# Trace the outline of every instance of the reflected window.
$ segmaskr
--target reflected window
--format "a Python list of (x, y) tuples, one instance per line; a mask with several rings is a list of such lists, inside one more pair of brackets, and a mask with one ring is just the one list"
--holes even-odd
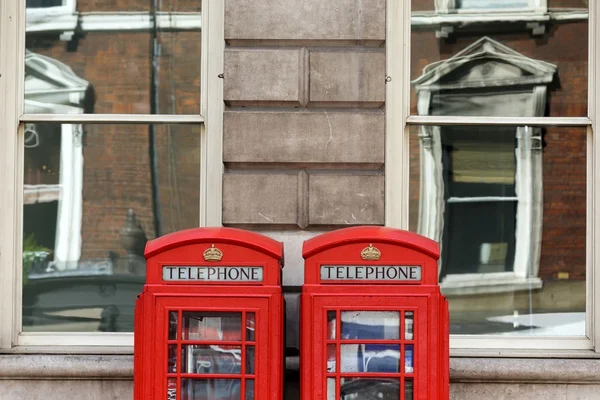
[(27, 0), (26, 3), (26, 7), (29, 8), (38, 8), (51, 7), (55, 7), (64, 5), (64, 0)]
[(442, 246), (444, 250), (440, 279), (453, 274), (512, 272), (514, 267), (516, 217), (518, 202), (515, 189), (516, 163), (515, 152), (515, 128), (487, 129), (484, 136), (478, 129), (466, 127), (443, 127), (441, 133), (445, 208)]
[[(421, 152), (421, 198), (418, 232), (443, 244), (438, 277), (446, 294), (463, 294), (486, 291), (511, 291), (520, 288), (540, 288), (541, 282), (538, 276), (542, 225), (542, 129), (529, 127), (511, 127), (425, 126), (420, 128)], [(416, 86), (419, 115), (459, 116), (540, 117), (545, 113), (547, 85), (553, 81), (557, 66), (527, 57), (488, 37), (483, 37), (453, 57), (425, 68), (424, 74), (412, 83)]]
[(456, 9), (470, 9), (474, 10), (479, 9), (520, 9), (529, 7), (533, 2), (530, 0), (456, 0)]

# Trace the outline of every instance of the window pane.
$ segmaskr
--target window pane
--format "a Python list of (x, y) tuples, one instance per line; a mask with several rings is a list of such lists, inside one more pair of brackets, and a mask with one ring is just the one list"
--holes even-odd
[(240, 400), (240, 379), (181, 379), (182, 391), (181, 396), (181, 400), (212, 400), (216, 399), (223, 400)]
[[(144, 114), (200, 114), (201, 0), (183, 1), (172, 0), (159, 2), (160, 7), (154, 16), (148, 0), (127, 1), (128, 10), (115, 10), (115, 2), (78, 2), (79, 9), (74, 15), (56, 16), (56, 11), (37, 7), (28, 10), (25, 65), (25, 113), (121, 113)], [(51, 24), (47, 21), (57, 18), (63, 22)], [(65, 28), (56, 30), (57, 24)]]
[[(495, 334), (500, 335), (585, 336), (586, 283), (586, 160), (587, 136), (585, 128), (548, 127), (544, 128), (451, 127), (452, 141), (448, 137), (446, 127), (411, 126), (410, 142), (410, 229), (441, 243), (441, 255), (438, 271), (442, 290), (450, 302), (451, 334)], [(464, 155), (452, 154), (462, 148), (454, 143), (462, 143), (467, 137), (474, 150), (468, 147)], [(457, 174), (454, 160), (463, 157)], [(480, 163), (481, 152), (485, 153), (488, 163)]]
[(442, 7), (443, 2), (426, 2), (422, 0), (412, 0), (411, 67), (412, 92), (411, 97), (411, 114), (416, 115), (433, 115), (554, 117), (587, 116), (588, 54), (588, 6), (584, 0), (573, 0), (566, 10), (563, 5), (549, 4), (548, 10), (528, 6), (529, 0), (457, 0), (455, 7)]
[(385, 373), (395, 373), (399, 372), (400, 364), (400, 345), (386, 344), (342, 344), (340, 348), (341, 368), (342, 373), (352, 372)]
[(194, 345), (183, 345), (182, 350), (181, 373), (207, 374), (241, 374), (241, 346)]
[(400, 380), (396, 378), (341, 378), (340, 400), (363, 399), (396, 400), (400, 398)]
[(183, 340), (223, 341), (242, 341), (241, 322), (241, 313), (215, 312), (184, 312), (182, 317), (183, 319)]
[(399, 312), (382, 312), (360, 311), (341, 311), (341, 339), (381, 339), (390, 340), (399, 339), (399, 320), (400, 322)]
[(145, 280), (145, 262), (143, 252), (146, 241), (163, 234), (199, 225), (199, 126), (167, 125), (75, 125), (45, 124), (27, 124), (24, 141), (23, 236), (23, 330), (28, 331), (131, 332), (133, 328), (133, 306)]

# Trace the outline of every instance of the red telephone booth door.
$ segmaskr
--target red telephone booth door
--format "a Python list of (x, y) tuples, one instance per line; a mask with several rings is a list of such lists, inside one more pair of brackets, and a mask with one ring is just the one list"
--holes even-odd
[(323, 329), (315, 329), (313, 357), (313, 364), (316, 370), (313, 376), (317, 379), (314, 390), (323, 392), (313, 398), (332, 400), (370, 399), (395, 400), (429, 399), (427, 385), (428, 361), (427, 348), (428, 316), (426, 298), (394, 296), (388, 294), (376, 296), (346, 297), (320, 296), (314, 300), (314, 324), (323, 323)]
[[(268, 338), (269, 320), (269, 307), (268, 298), (189, 296), (187, 297), (157, 298), (157, 323), (160, 327), (159, 332), (158, 343), (165, 343), (155, 359), (162, 364), (155, 370), (162, 375), (157, 377), (155, 398), (173, 400), (250, 400), (268, 398), (268, 383), (267, 378), (269, 358)], [(206, 304), (199, 308), (198, 304)]]

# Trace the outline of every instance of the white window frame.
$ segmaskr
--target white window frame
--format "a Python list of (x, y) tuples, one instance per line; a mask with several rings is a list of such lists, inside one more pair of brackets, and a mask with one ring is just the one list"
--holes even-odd
[(528, 6), (523, 8), (517, 8), (513, 9), (505, 8), (491, 8), (485, 9), (481, 8), (475, 9), (460, 9), (456, 8), (457, 0), (435, 0), (435, 5), (437, 13), (450, 13), (455, 12), (461, 14), (475, 14), (498, 13), (514, 13), (518, 12), (521, 13), (526, 12), (545, 13), (547, 10), (547, 0), (528, 0)]
[(398, 2), (394, 0), (387, 0), (386, 43), (386, 158), (385, 169), (386, 183), (385, 196), (386, 226), (409, 229), (409, 126), (473, 125), (520, 126), (540, 127), (545, 126), (565, 126), (587, 128), (587, 173), (586, 270), (586, 335), (579, 337), (511, 337), (484, 335), (450, 335), (451, 356), (491, 356), (546, 357), (552, 354), (562, 357), (586, 357), (593, 358), (600, 354), (600, 262), (599, 258), (600, 244), (600, 143), (592, 133), (600, 131), (600, 102), (597, 97), (600, 92), (600, 47), (600, 29), (597, 24), (600, 19), (600, 5), (596, 2), (589, 2), (589, 36), (588, 117), (533, 117), (529, 118), (493, 117), (410, 116), (410, 77), (411, 43), (410, 37), (411, 25), (410, 2)]
[[(195, 124), (201, 126), (200, 141), (200, 213), (199, 226), (220, 226), (222, 209), (222, 177), (223, 81), (219, 76), (223, 71), (224, 45), (224, 1), (202, 0), (202, 32), (201, 83), (200, 114), (194, 115), (81, 114), (25, 114), (23, 105), (26, 16), (25, 0), (0, 1), (0, 122), (0, 188), (0, 210), (0, 266), (0, 352), (59, 352), (132, 353), (133, 333), (92, 333), (22, 332), (22, 292), (21, 288), (23, 181), (23, 123), (99, 124), (103, 123), (160, 124)], [(75, 0), (67, 0), (68, 12), (74, 11)]]

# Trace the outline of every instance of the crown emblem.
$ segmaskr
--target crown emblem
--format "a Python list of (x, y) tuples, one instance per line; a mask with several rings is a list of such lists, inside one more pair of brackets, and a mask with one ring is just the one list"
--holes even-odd
[(381, 255), (381, 251), (375, 247), (374, 248), (372, 244), (369, 244), (369, 246), (364, 248), (361, 252), (361, 258), (364, 260), (371, 260), (375, 261), (380, 259)]
[(209, 248), (204, 251), (203, 256), (205, 261), (221, 261), (223, 254), (221, 250), (217, 248), (216, 249), (213, 243), (212, 247)]

